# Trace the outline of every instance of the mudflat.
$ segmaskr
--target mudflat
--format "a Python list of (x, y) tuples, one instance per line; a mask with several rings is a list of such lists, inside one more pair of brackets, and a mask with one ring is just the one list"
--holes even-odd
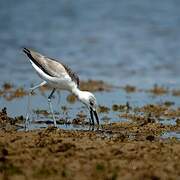
[[(71, 121), (66, 122), (65, 120), (61, 119), (57, 121), (58, 125), (64, 124), (78, 126), (83, 126), (78, 130), (72, 129), (53, 128), (47, 120), (46, 128), (35, 129), (26, 131), (23, 129), (24, 123), (24, 116), (14, 117), (9, 117), (6, 107), (0, 111), (0, 179), (11, 180), (48, 179), (46, 180), (73, 179), (97, 179), (114, 180), (118, 179), (129, 180), (150, 179), (154, 180), (163, 179), (180, 179), (180, 142), (178, 136), (163, 136), (167, 133), (175, 133), (178, 135), (180, 131), (180, 108), (175, 106), (173, 100), (170, 101), (166, 101), (160, 104), (146, 104), (142, 106), (132, 107), (130, 103), (122, 104), (112, 104), (111, 107), (103, 105), (99, 105), (99, 114), (104, 114), (104, 121), (99, 128), (90, 126), (85, 115), (79, 112), (76, 118)], [(22, 89), (14, 88), (10, 84), (6, 84), (2, 87), (1, 96), (8, 101), (26, 96), (27, 92)], [(85, 89), (94, 87), (93, 91), (109, 91), (112, 87), (105, 85), (103, 82), (89, 81), (83, 84)], [(175, 97), (179, 97), (178, 91), (172, 91), (156, 86), (146, 92), (158, 95), (172, 93)], [(114, 113), (121, 119), (121, 117), (126, 121), (107, 121), (109, 113)], [(144, 91), (132, 86), (121, 87), (128, 93), (140, 92)], [(48, 118), (49, 114), (45, 109), (34, 111)], [(66, 100), (73, 104), (76, 99), (72, 96), (68, 96)], [(45, 122), (43, 120), (36, 122), (40, 125)], [(44, 92), (46, 88), (40, 90)]]
[[(155, 124), (150, 122), (142, 126), (137, 126), (130, 123), (115, 123), (111, 125), (102, 126), (99, 130), (97, 127), (93, 130), (64, 130), (55, 128), (50, 126), (47, 128), (42, 130), (24, 131), (18, 131), (9, 127), (14, 125), (9, 125), (1, 129), (0, 134), (0, 179), (24, 180), (25, 179), (113, 179), (111, 180), (120, 179), (180, 179), (180, 143), (176, 138), (168, 139), (163, 139), (159, 137), (160, 133), (159, 128), (162, 132), (167, 127)], [(1, 122), (8, 120), (1, 111)], [(179, 129), (178, 125), (175, 129)]]

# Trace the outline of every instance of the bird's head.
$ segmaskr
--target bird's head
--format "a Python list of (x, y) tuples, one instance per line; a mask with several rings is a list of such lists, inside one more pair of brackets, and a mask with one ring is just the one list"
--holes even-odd
[(98, 126), (99, 124), (99, 119), (97, 113), (97, 102), (95, 96), (91, 93), (87, 91), (81, 91), (81, 93), (79, 97), (78, 97), (81, 102), (87, 106), (90, 112), (92, 122), (94, 123), (94, 118), (95, 116)]

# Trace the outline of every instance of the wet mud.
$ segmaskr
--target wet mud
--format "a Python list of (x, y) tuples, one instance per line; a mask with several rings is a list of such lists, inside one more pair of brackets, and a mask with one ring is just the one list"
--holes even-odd
[[(149, 119), (146, 123), (143, 119), (136, 119), (136, 121), (141, 121), (141, 123), (128, 122), (120, 123), (113, 123), (99, 127), (89, 128), (89, 130), (64, 130), (50, 126), (47, 128), (41, 130), (25, 131), (19, 131), (14, 127), (22, 121), (23, 123), (23, 118), (10, 118), (7, 114), (6, 109), (2, 109), (0, 113), (0, 123), (1, 127), (0, 136), (0, 179), (58, 179), (145, 179), (178, 179), (180, 176), (180, 141), (175, 138), (164, 139), (160, 137), (163, 132), (175, 130), (176, 131), (180, 131), (180, 127), (178, 122), (176, 126), (158, 124)], [(75, 121), (79, 125), (80, 119), (84, 119), (84, 114), (79, 113)], [(143, 110), (147, 110), (144, 106)]]
[(152, 88), (148, 89), (142, 89), (135, 86), (129, 85), (124, 86), (119, 88), (122, 89), (126, 92), (129, 93), (141, 92), (145, 92), (153, 95), (160, 96), (168, 94), (171, 94), (173, 96), (180, 96), (180, 90), (178, 89), (171, 89), (167, 87), (162, 86), (155, 84)]
[(17, 98), (21, 98), (27, 95), (28, 93), (23, 89), (25, 88), (19, 87), (18, 88), (13, 86), (13, 85), (8, 83), (4, 83), (1, 89), (0, 90), (0, 97), (2, 97), (8, 101), (10, 101)]
[[(45, 179), (99, 179), (112, 180), (121, 179), (130, 180), (149, 179), (153, 180), (164, 179), (180, 179), (180, 137), (175, 135), (180, 132), (180, 108), (174, 105), (175, 103), (170, 99), (158, 104), (146, 104), (141, 106), (135, 107), (128, 102), (124, 104), (113, 103), (112, 106), (99, 105), (98, 109), (98, 113), (104, 115), (101, 121), (101, 127), (93, 127), (89, 125), (87, 114), (83, 110), (78, 110), (76, 116), (70, 119), (62, 118), (57, 120), (58, 128), (52, 127), (51, 115), (46, 109), (37, 109), (33, 112), (42, 117), (42, 121), (32, 122), (40, 125), (46, 124), (45, 128), (29, 130), (24, 128), (25, 119), (23, 116), (15, 117), (9, 117), (7, 108), (0, 109), (0, 179), (8, 180)], [(171, 94), (176, 97), (179, 96), (176, 89), (176, 96), (172, 94), (175, 91), (169, 89), (156, 86), (148, 90), (143, 90), (133, 86), (128, 85), (122, 88), (128, 93), (144, 92), (160, 96), (164, 94)], [(1, 87), (1, 97), (7, 98), (7, 101), (26, 96), (28, 92), (21, 88), (21, 90), (7, 83)], [(101, 81), (92, 81), (92, 80), (82, 85), (84, 89), (94, 91), (110, 91), (112, 87)], [(113, 122), (108, 113), (115, 113), (119, 119), (125, 119), (125, 121)], [(70, 103), (75, 103), (77, 98), (70, 94), (66, 99)], [(69, 109), (65, 106), (61, 106), (64, 115), (68, 114)], [(49, 87), (42, 87), (39, 92), (44, 93)], [(72, 126), (72, 128), (62, 129), (60, 125)], [(174, 123), (163, 123), (173, 120)], [(81, 127), (77, 131), (74, 127)], [(17, 95), (16, 91), (21, 92)]]

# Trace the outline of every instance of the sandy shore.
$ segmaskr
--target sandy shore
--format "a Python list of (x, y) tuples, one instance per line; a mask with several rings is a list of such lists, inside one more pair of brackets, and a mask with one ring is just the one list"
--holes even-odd
[[(6, 116), (5, 112), (1, 112), (0, 150), (0, 179), (24, 180), (27, 179), (111, 179), (109, 180), (122, 179), (176, 179), (180, 179), (180, 142), (175, 139), (162, 139), (160, 136), (161, 132), (172, 128), (171, 126), (158, 125), (157, 123), (152, 123), (150, 122), (141, 126), (130, 123), (115, 123), (110, 125), (102, 126), (99, 130), (96, 129), (88, 131), (62, 130), (51, 127), (41, 130), (37, 130), (25, 132), (16, 130), (15, 124), (11, 123), (10, 118)], [(174, 127), (179, 130), (178, 126)]]
[[(119, 122), (107, 124), (105, 123), (101, 127), (88, 130), (63, 130), (59, 128), (54, 128), (50, 126), (44, 129), (29, 131), (19, 131), (18, 128), (24, 124), (24, 117), (9, 117), (5, 108), (0, 111), (0, 179), (8, 180), (51, 179), (55, 180), (64, 179), (97, 179), (114, 180), (118, 179), (129, 180), (149, 179), (153, 180), (166, 179), (180, 179), (180, 141), (176, 138), (163, 138), (162, 134), (166, 132), (180, 132), (180, 108), (171, 108), (172, 102), (166, 102), (161, 105), (148, 104), (142, 107), (137, 107), (133, 109), (128, 104), (124, 105), (116, 104), (112, 105), (112, 109), (104, 106), (99, 106), (99, 113), (107, 113), (111, 111), (119, 113), (120, 117), (127, 119), (127, 122)], [(10, 85), (6, 84), (1, 91), (1, 95), (9, 100), (27, 95), (22, 88), (14, 90)], [(168, 93), (165, 89), (158, 87), (154, 87), (150, 93), (161, 94)], [(162, 117), (165, 119), (175, 119), (175, 124), (165, 124), (157, 122), (157, 119), (162, 119)], [(71, 122), (80, 125), (84, 123), (84, 116), (78, 116), (79, 118)], [(101, 82), (100, 86), (96, 82), (96, 90), (110, 90)], [(123, 89), (129, 92), (140, 91), (136, 87), (128, 86)], [(86, 90), (93, 82), (87, 82), (90, 84), (84, 84)], [(67, 100), (74, 101), (73, 97), (69, 96)], [(47, 115), (46, 111), (38, 112)], [(83, 125), (88, 127), (88, 122)], [(176, 96), (180, 95), (176, 93)], [(58, 123), (64, 123), (63, 121)]]
[(89, 131), (67, 131), (51, 128), (39, 131), (27, 132), (18, 132), (14, 131), (8, 132), (1, 132), (0, 139), (0, 179), (15, 179), (19, 180), (24, 179), (114, 179), (176, 179), (180, 178), (180, 142), (173, 140), (169, 141), (157, 140), (153, 138), (146, 138), (145, 140), (129, 139), (120, 133), (116, 136), (112, 136), (112, 132), (109, 136), (100, 131), (91, 132)]

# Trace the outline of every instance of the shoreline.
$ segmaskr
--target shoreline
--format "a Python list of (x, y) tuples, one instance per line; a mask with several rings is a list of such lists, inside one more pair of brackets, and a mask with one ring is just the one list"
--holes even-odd
[(133, 138), (128, 138), (120, 132), (114, 136), (113, 132), (109, 132), (111, 136), (104, 135), (100, 132), (96, 131), (67, 131), (50, 127), (43, 130), (37, 130), (26, 132), (8, 131), (10, 132), (1, 132), (0, 139), (1, 144), (0, 149), (0, 178), (5, 179), (47, 179), (114, 179), (178, 179), (180, 176), (180, 153), (180, 142), (174, 139), (162, 140), (158, 140), (150, 137), (145, 139)]

